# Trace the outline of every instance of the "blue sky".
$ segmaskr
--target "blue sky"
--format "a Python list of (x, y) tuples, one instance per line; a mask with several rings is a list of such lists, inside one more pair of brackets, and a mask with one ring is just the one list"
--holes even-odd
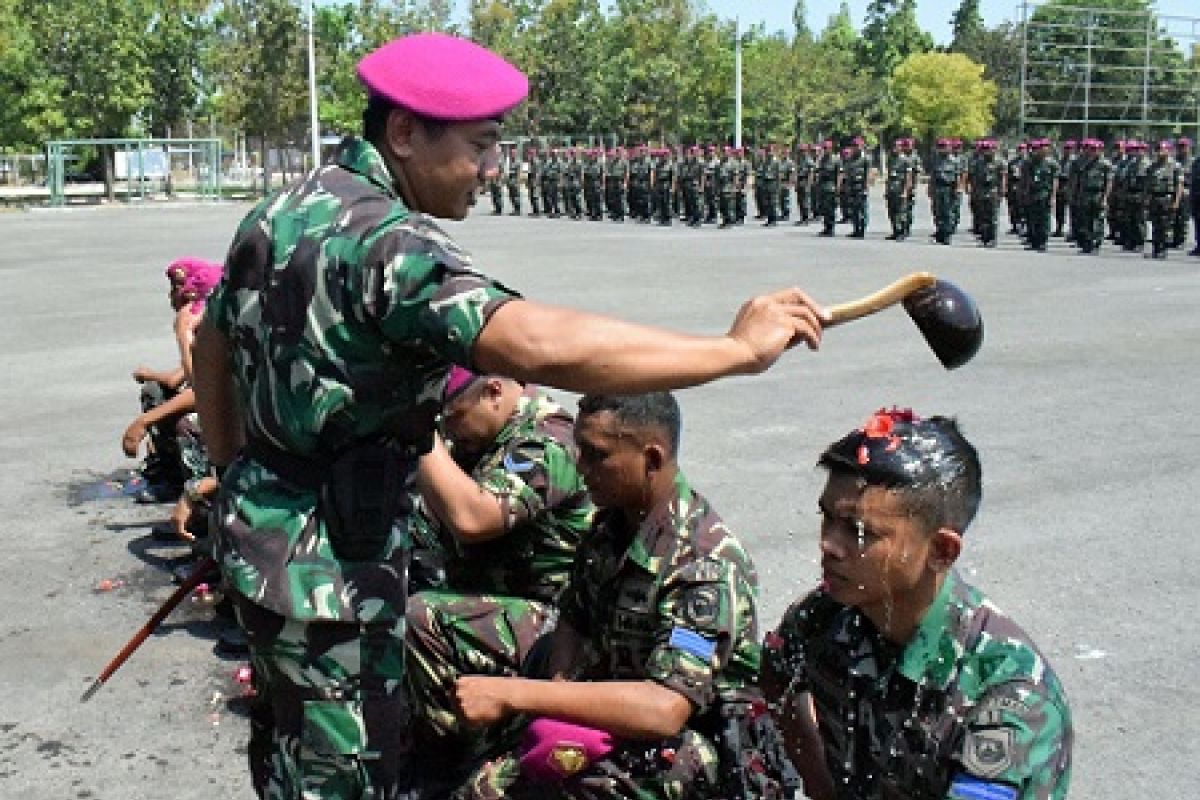
[[(739, 16), (745, 24), (764, 22), (769, 30), (782, 29), (791, 31), (793, 0), (707, 0), (708, 7), (719, 16), (729, 18)], [(922, 27), (931, 33), (937, 43), (947, 43), (951, 37), (950, 20), (961, 0), (917, 0), (917, 14)], [(1013, 0), (981, 0), (981, 12), (987, 25), (993, 26), (1008, 20), (1015, 21), (1020, 18), (1019, 4)], [(841, 0), (808, 0), (808, 19), (810, 27), (819, 32), (826, 24), (828, 18), (838, 10)], [(1200, 4), (1195, 0), (1159, 0), (1157, 7), (1159, 15), (1200, 17)], [(869, 0), (850, 0), (850, 7), (856, 26), (860, 26)]]

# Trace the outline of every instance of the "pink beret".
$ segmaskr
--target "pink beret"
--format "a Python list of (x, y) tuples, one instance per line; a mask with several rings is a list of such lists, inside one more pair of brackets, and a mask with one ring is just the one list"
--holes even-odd
[(539, 718), (530, 723), (524, 736), (520, 761), (521, 771), (523, 775), (535, 781), (546, 782), (559, 782), (580, 772), (592, 763), (610, 753), (614, 748), (612, 735), (605, 731), (547, 718)]
[(1190, 139), (1186, 137), (1180, 137), (1175, 144), (1178, 146), (1190, 146), (1192, 143)]
[(420, 33), (397, 38), (368, 54), (358, 63), (357, 75), (372, 95), (379, 96), (423, 116), (446, 121), (471, 121), (498, 117), (519, 104), (528, 94), (528, 80), (521, 71), (494, 53), (468, 40), (438, 33)]
[(443, 402), (448, 403), (468, 388), (479, 376), (472, 372), (455, 364), (451, 369), (443, 391)]
[(182, 257), (171, 262), (165, 272), (172, 285), (186, 293), (191, 302), (191, 312), (198, 313), (203, 309), (207, 298), (219, 283), (223, 275), (223, 265), (194, 257)]
[(864, 139), (860, 136), (855, 136), (852, 141), (853, 145), (858, 146), (862, 146), (864, 143)]

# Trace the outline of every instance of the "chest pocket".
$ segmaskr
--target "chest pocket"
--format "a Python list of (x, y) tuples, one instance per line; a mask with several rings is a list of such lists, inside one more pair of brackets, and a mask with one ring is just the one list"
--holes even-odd
[(610, 654), (611, 678), (616, 679), (638, 679), (644, 677), (645, 666), (651, 652), (657, 643), (655, 634), (657, 630), (657, 585), (651, 577), (640, 577), (624, 581), (620, 586), (616, 595), (609, 627), (607, 647)]

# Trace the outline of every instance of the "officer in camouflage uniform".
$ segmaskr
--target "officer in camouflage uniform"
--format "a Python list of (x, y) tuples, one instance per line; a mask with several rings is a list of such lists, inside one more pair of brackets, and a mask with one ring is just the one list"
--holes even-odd
[(227, 258), (224, 279), (210, 299), (193, 345), (196, 402), (213, 466), (224, 475), (214, 507), (214, 552), (250, 645), (258, 697), (253, 710), (249, 754), (258, 791), (277, 800), (407, 797), (414, 781), (407, 734), (409, 712), (404, 690), (405, 536), (418, 458), (433, 446), (434, 421), (450, 366), (455, 363), (577, 391), (637, 391), (647, 385), (686, 386), (765, 369), (793, 342), (818, 343), (822, 310), (799, 290), (784, 290), (746, 302), (725, 336), (683, 335), (524, 300), (474, 270), (470, 258), (432, 220), (465, 218), (485, 173), (499, 160), (500, 117), (524, 98), (529, 86), (523, 74), (494, 54), (464, 39), (427, 33), (402, 37), (365, 56), (357, 71), (369, 90), (363, 137), (343, 140), (334, 159), (255, 207), (240, 226)]
[(888, 161), (888, 168), (885, 180), (885, 199), (888, 216), (892, 231), (886, 238), (889, 240), (900, 241), (907, 237), (905, 219), (907, 206), (913, 191), (915, 175), (912, 170), (911, 156), (904, 152), (904, 144), (907, 139), (901, 138), (894, 142), (891, 156)]
[(1150, 164), (1146, 171), (1144, 204), (1151, 227), (1152, 252), (1148, 256), (1158, 259), (1165, 259), (1173, 231), (1175, 214), (1182, 200), (1183, 188), (1182, 169), (1173, 157), (1171, 141), (1161, 140), (1158, 145), (1155, 161)]
[[(762, 157), (761, 170), (762, 190), (761, 188), (762, 205), (758, 207), (760, 214), (766, 219), (765, 226), (775, 226), (779, 218), (778, 202), (779, 202), (781, 179), (781, 166), (775, 148), (772, 146), (767, 148)], [(756, 194), (759, 178), (756, 173)]]
[(1142, 252), (1146, 241), (1146, 182), (1151, 163), (1148, 157), (1146, 143), (1139, 141), (1130, 141), (1125, 144), (1128, 155), (1124, 168), (1119, 178), (1122, 187), (1123, 203), (1123, 231), (1121, 235), (1122, 249), (1128, 252)]
[[(613, 742), (609, 753), (582, 753), (574, 737), (549, 743), (556, 785), (547, 787), (558, 797), (654, 799), (777, 796), (751, 793), (739, 782), (744, 770), (718, 748), (728, 729), (722, 715), (760, 697), (753, 684), (759, 662), (756, 628), (757, 577), (746, 551), (703, 497), (694, 491), (676, 464), (680, 413), (673, 397), (666, 392), (624, 397), (591, 395), (581, 399), (576, 430), (580, 469), (600, 512), (578, 553), (571, 579), (560, 601), (560, 619), (549, 646), (549, 680), (461, 677), (455, 689), (461, 711), (470, 722), (493, 724), (513, 714), (573, 721), (585, 739), (598, 734)], [(541, 764), (516, 764), (512, 753), (485, 765), (464, 794), (468, 797), (524, 796)]]
[(717, 171), (717, 189), (720, 199), (720, 211), (721, 221), (720, 228), (727, 228), (736, 223), (736, 195), (738, 179), (738, 169), (732, 147), (726, 146)]
[(1006, 199), (1010, 224), (1009, 234), (1024, 235), (1025, 217), (1020, 191), (1022, 176), (1027, 160), (1027, 144), (1023, 142), (1018, 144), (1015, 153), (1008, 161), (1006, 165)]
[(614, 148), (608, 152), (605, 167), (605, 180), (606, 202), (609, 218), (614, 221), (623, 222), (626, 214), (626, 196), (629, 173), (629, 163), (623, 148)]
[(790, 607), (777, 628), (766, 636), (762, 685), (810, 796), (840, 800), (1063, 800), (1069, 787), (1073, 738), (1070, 710), (1060, 681), (1024, 631), (952, 568), (981, 497), (978, 455), (949, 418), (918, 420), (908, 412), (883, 413), (829, 447), (819, 461), (830, 473), (820, 501), (822, 585)]
[(840, 157), (835, 153), (832, 140), (824, 140), (822, 147), (822, 151), (815, 168), (815, 184), (818, 190), (816, 212), (823, 220), (823, 229), (818, 235), (828, 237), (834, 236), (834, 229), (837, 219), (837, 200), (841, 191), (842, 179), (842, 165)]
[(584, 151), (584, 160), (582, 168), (584, 201), (588, 219), (592, 221), (602, 221), (604, 213), (602, 184), (604, 180), (604, 164), (598, 159), (601, 152), (600, 148), (590, 148)]
[(1050, 229), (1050, 215), (1054, 207), (1059, 169), (1058, 163), (1050, 154), (1050, 139), (1043, 138), (1032, 143), (1032, 153), (1023, 175), (1021, 192), (1027, 212), (1028, 249), (1040, 252), (1046, 252)]
[(651, 219), (651, 194), (653, 166), (650, 160), (649, 148), (643, 145), (637, 147), (629, 167), (628, 192), (628, 206), (631, 218), (642, 223), (649, 223)]
[(508, 153), (507, 166), (505, 177), (505, 181), (511, 208), (511, 215), (520, 216), (521, 212), (521, 184), (522, 162), (514, 146)]
[(971, 195), (974, 199), (974, 223), (981, 246), (992, 248), (997, 246), (998, 210), (1000, 197), (1004, 195), (1005, 164), (996, 157), (996, 141), (988, 139), (980, 141), (980, 154), (973, 166), (973, 171), (968, 177)]
[(1073, 201), (1070, 182), (1074, 165), (1078, 158), (1075, 140), (1068, 140), (1063, 143), (1063, 152), (1056, 187), (1054, 211), (1055, 223), (1055, 230), (1051, 235), (1055, 238), (1061, 238), (1065, 237), (1064, 228), (1067, 224), (1067, 211)]
[(451, 773), (471, 766), (471, 758), (485, 749), (485, 743), (459, 725), (447, 689), (460, 674), (515, 675), (540, 636), (554, 626), (554, 603), (566, 582), (579, 543), (590, 526), (593, 508), (575, 464), (574, 424), (570, 414), (541, 391), (498, 376), (478, 376), (456, 366), (448, 382), (442, 422), (454, 453), (439, 445), (421, 460), (417, 476), (423, 502), (439, 525), (445, 553), (445, 588), (412, 595), (407, 610), (408, 679), (414, 710), (419, 759), (428, 772)]
[(539, 155), (537, 148), (531, 147), (528, 152), (528, 168), (526, 174), (527, 188), (531, 209), (530, 217), (539, 217), (541, 212), (542, 184), (541, 176), (542, 168), (542, 159)]
[(786, 221), (791, 218), (791, 195), (795, 178), (796, 166), (788, 150), (782, 149), (782, 156), (779, 160), (779, 168), (780, 178), (778, 198), (779, 218)]
[(846, 193), (847, 205), (845, 211), (852, 225), (852, 232), (847, 236), (860, 239), (865, 238), (865, 233), (869, 220), (869, 193), (872, 182), (871, 172), (872, 166), (871, 159), (864, 150), (864, 140), (856, 135), (852, 141), (849, 156), (843, 163), (843, 183)]
[(1086, 254), (1098, 253), (1105, 237), (1105, 212), (1108, 206), (1108, 197), (1112, 187), (1113, 166), (1103, 155), (1103, 143), (1095, 139), (1084, 139), (1083, 146), (1086, 153), (1080, 158), (1077, 170), (1077, 190), (1079, 214), (1076, 240), (1082, 252)]
[(767, 161), (766, 151), (761, 146), (752, 151), (751, 164), (754, 180), (754, 193), (756, 213), (755, 219), (761, 220), (767, 217), (766, 211), (765, 186), (766, 181), (765, 174), (765, 168)]
[(542, 162), (541, 169), (542, 196), (547, 216), (551, 218), (559, 218), (562, 212), (561, 190), (563, 165), (560, 148), (552, 148)]
[(672, 207), (675, 188), (675, 162), (669, 149), (664, 147), (658, 151), (658, 156), (654, 170), (655, 201), (659, 225), (671, 226), (673, 214)]
[(812, 186), (812, 178), (814, 167), (814, 162), (810, 154), (810, 145), (802, 142), (797, 145), (797, 154), (795, 162), (795, 185), (797, 220), (794, 224), (798, 226), (806, 225), (813, 217)]
[(716, 145), (709, 144), (702, 158), (702, 180), (704, 211), (703, 222), (709, 224), (716, 223), (718, 219), (720, 204), (719, 194), (717, 188), (717, 174), (721, 162)]
[(582, 163), (576, 149), (572, 147), (567, 150), (567, 156), (563, 164), (563, 194), (565, 211), (570, 218), (577, 221), (583, 218), (582, 187), (583, 176)]
[(982, 153), (985, 139), (981, 138), (975, 141), (973, 151), (966, 164), (966, 191), (972, 219), (971, 224), (971, 233), (978, 237), (980, 224), (979, 196), (973, 189), (972, 176), (978, 168), (979, 163), (982, 159)]
[(935, 225), (934, 239), (938, 244), (949, 245), (954, 231), (954, 210), (959, 202), (958, 195), (960, 179), (958, 164), (951, 150), (953, 142), (947, 138), (938, 139), (937, 147), (927, 192), (931, 202), (931, 211)]
[(1193, 184), (1191, 176), (1193, 158), (1191, 154), (1191, 141), (1186, 137), (1180, 137), (1176, 142), (1176, 159), (1180, 167), (1183, 179), (1183, 194), (1173, 222), (1172, 234), (1170, 246), (1174, 248), (1182, 248), (1186, 242), (1187, 236), (1187, 224), (1190, 214), (1191, 200), (1193, 193)]
[(486, 176), (486, 184), (493, 207), (493, 215), (503, 215), (503, 190), (501, 172), (502, 165), (498, 164), (496, 168)]
[(951, 208), (952, 218), (952, 233), (957, 233), (961, 218), (961, 197), (965, 190), (967, 167), (967, 159), (963, 152), (963, 143), (961, 139), (951, 138), (952, 156), (957, 172), (958, 179)]
[(705, 165), (701, 161), (701, 147), (694, 146), (689, 148), (680, 168), (678, 181), (682, 189), (684, 204), (684, 216), (688, 225), (692, 227), (700, 227), (703, 220), (701, 198), (701, 191), (704, 178)]
[(748, 212), (747, 203), (747, 194), (750, 183), (751, 171), (750, 159), (746, 155), (745, 147), (736, 147), (735, 152), (735, 160), (738, 172), (738, 180), (736, 185), (735, 204), (736, 220), (737, 224), (744, 224)]

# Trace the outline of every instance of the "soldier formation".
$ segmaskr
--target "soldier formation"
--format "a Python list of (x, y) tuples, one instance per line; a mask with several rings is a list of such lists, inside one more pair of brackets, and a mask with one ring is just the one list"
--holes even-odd
[[(1146, 257), (1165, 258), (1169, 249), (1184, 247), (1190, 217), (1200, 244), (1200, 200), (1194, 191), (1199, 171), (1189, 138), (1159, 142), (1152, 156), (1148, 144), (1133, 140), (1116, 142), (1106, 157), (1104, 143), (1096, 139), (1063, 142), (1059, 151), (1049, 139), (1037, 138), (1019, 143), (1004, 156), (996, 139), (978, 139), (968, 157), (961, 139), (938, 139), (927, 170), (912, 138), (896, 138), (886, 163), (876, 168), (860, 135), (840, 150), (832, 139), (789, 147), (777, 144), (751, 149), (710, 144), (670, 148), (645, 145), (630, 147), (507, 148), (500, 168), (488, 176), (494, 215), (504, 214), (504, 188), (511, 215), (522, 215), (522, 183), (530, 204), (529, 216), (583, 220), (672, 224), (675, 220), (697, 228), (710, 223), (724, 229), (746, 223), (749, 196), (752, 192), (756, 219), (768, 228), (792, 219), (797, 226), (820, 223), (819, 236), (833, 237), (838, 223), (851, 225), (850, 238), (864, 238), (869, 224), (869, 195), (877, 173), (883, 181), (891, 241), (903, 241), (911, 235), (916, 195), (924, 179), (936, 243), (948, 245), (960, 227), (964, 194), (970, 214), (971, 232), (983, 247), (996, 247), (1001, 233), (1000, 207), (1007, 204), (1010, 235), (1018, 235), (1030, 251), (1045, 252), (1051, 238), (1062, 238), (1089, 255), (1099, 253), (1104, 240), (1133, 253), (1152, 245)], [(1200, 245), (1188, 254), (1200, 256)]]

